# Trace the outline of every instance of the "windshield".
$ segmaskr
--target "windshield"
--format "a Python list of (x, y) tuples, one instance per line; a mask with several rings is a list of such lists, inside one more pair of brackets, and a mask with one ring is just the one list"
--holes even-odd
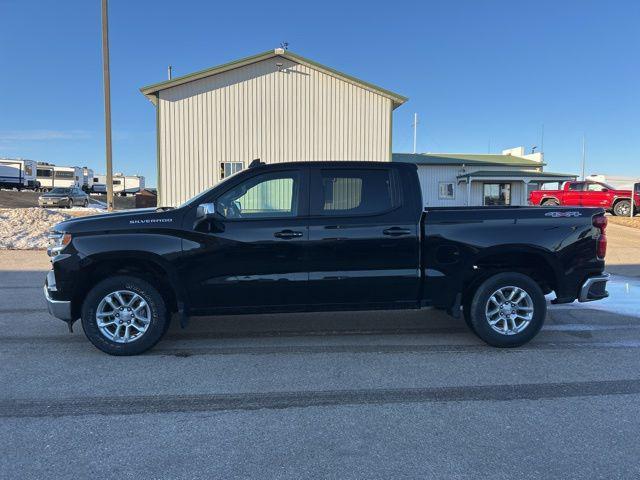
[(50, 193), (55, 194), (66, 194), (70, 193), (70, 189), (68, 188), (53, 188), (50, 192)]
[(195, 196), (189, 199), (178, 207), (179, 208), (188, 207), (186, 206), (197, 204), (204, 198), (209, 194), (212, 189), (224, 184), (228, 181), (233, 178), (244, 170), (240, 170), (227, 177), (226, 177), (213, 187), (211, 187), (201, 192)]

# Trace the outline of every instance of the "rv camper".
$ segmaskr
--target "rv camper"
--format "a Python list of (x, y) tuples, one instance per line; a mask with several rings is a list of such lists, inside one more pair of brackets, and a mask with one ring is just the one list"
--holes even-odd
[(91, 192), (92, 191), (92, 187), (94, 183), (94, 171), (86, 166), (82, 168), (83, 176), (83, 180), (82, 189), (87, 193)]
[[(120, 172), (118, 172), (113, 175), (113, 192), (122, 196), (126, 196), (128, 194), (135, 194), (145, 187), (145, 176), (133, 175), (127, 176)], [(106, 175), (97, 175), (96, 183), (98, 183), (106, 185)]]
[(0, 158), (0, 188), (15, 188), (19, 190), (26, 189), (36, 189), (38, 186), (36, 175), (36, 168), (37, 162), (33, 160), (21, 159), (16, 159)]
[(40, 183), (40, 190), (46, 192), (55, 187), (81, 187), (83, 180), (83, 173), (81, 168), (77, 167), (56, 166), (48, 163), (38, 163), (37, 170), (37, 178)]

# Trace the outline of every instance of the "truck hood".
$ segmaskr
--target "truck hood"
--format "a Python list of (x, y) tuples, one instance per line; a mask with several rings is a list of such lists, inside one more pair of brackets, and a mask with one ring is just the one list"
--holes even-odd
[(109, 231), (138, 230), (142, 228), (146, 229), (153, 228), (170, 228), (179, 223), (178, 220), (180, 213), (178, 209), (165, 210), (153, 208), (147, 208), (145, 209), (136, 209), (120, 212), (95, 215), (70, 219), (55, 225), (51, 230), (73, 234), (75, 233)]

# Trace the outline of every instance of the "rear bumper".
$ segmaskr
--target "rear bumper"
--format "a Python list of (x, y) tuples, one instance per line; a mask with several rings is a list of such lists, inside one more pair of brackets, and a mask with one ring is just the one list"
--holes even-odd
[(43, 289), (48, 311), (51, 315), (61, 320), (66, 321), (72, 320), (71, 305), (71, 301), (55, 300), (50, 297), (50, 291), (55, 291), (56, 289), (55, 276), (53, 271), (49, 271)]
[(584, 302), (600, 300), (609, 296), (609, 294), (606, 289), (606, 284), (610, 277), (610, 274), (603, 273), (603, 274), (590, 277), (584, 282), (580, 290), (578, 299), (580, 302)]

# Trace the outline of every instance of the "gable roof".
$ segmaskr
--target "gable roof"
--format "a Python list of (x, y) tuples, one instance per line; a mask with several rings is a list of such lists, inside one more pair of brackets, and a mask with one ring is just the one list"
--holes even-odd
[(394, 153), (392, 156), (392, 161), (413, 163), (421, 165), (451, 165), (488, 166), (505, 165), (510, 166), (537, 167), (546, 165), (546, 163), (511, 155), (487, 154), (450, 154), (428, 153), (419, 154), (403, 153)]
[(281, 57), (289, 60), (309, 67), (363, 88), (379, 94), (392, 100), (394, 109), (406, 102), (408, 98), (373, 84), (336, 70), (306, 58), (287, 50), (277, 48), (237, 60), (158, 83), (139, 88), (141, 92), (154, 103), (156, 102), (156, 96), (159, 91), (197, 80), (268, 59), (277, 57)]

